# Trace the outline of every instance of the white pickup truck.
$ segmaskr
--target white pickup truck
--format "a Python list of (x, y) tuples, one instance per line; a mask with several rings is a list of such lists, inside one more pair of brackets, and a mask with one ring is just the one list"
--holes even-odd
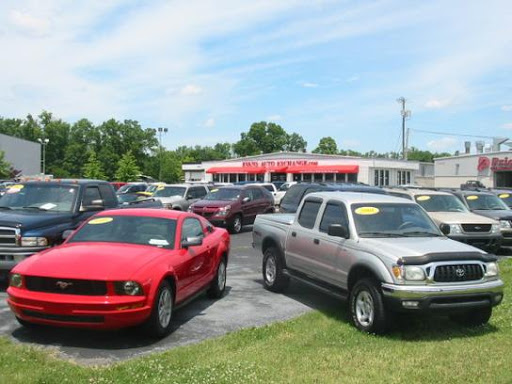
[(497, 258), (477, 248), (451, 240), (446, 237), (418, 204), (401, 198), (383, 195), (346, 192), (317, 192), (304, 198), (296, 214), (258, 215), (253, 226), (253, 246), (263, 253), (262, 271), (265, 289), (277, 292), (284, 291), (291, 277), (328, 293), (348, 299), (351, 318), (356, 328), (369, 333), (381, 333), (386, 332), (394, 312), (436, 312), (450, 315), (452, 320), (467, 325), (477, 325), (485, 323), (491, 318), (493, 306), (500, 304), (503, 297), (503, 283), (499, 276)]

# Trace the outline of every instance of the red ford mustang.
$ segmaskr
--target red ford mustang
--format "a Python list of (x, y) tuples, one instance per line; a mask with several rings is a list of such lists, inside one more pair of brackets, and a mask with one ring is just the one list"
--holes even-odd
[(213, 227), (207, 220), (194, 214), (170, 210), (138, 209), (121, 209), (101, 212), (85, 223), (61, 246), (47, 250), (29, 258), (19, 264), (11, 271), (8, 290), (8, 303), (21, 324), (28, 325), (34, 323), (50, 325), (110, 329), (125, 327), (143, 323), (149, 333), (161, 338), (171, 331), (172, 309), (205, 290), (211, 298), (220, 298), (225, 291), (226, 275), (230, 238), (226, 230)]

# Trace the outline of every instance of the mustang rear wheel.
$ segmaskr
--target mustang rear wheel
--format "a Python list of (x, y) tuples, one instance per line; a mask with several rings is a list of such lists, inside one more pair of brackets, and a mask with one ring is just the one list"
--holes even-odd
[(210, 287), (207, 292), (208, 297), (213, 298), (218, 298), (222, 297), (225, 291), (226, 283), (226, 260), (224, 256), (219, 263), (217, 270), (216, 275), (213, 280)]
[(172, 322), (171, 322), (173, 307), (173, 293), (170, 284), (164, 280), (161, 283), (154, 301), (151, 316), (144, 325), (148, 334), (152, 336), (160, 338), (168, 335), (171, 331)]

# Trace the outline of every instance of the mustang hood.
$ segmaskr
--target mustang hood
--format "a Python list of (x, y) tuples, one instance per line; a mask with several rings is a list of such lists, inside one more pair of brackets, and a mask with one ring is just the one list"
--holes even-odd
[(373, 253), (378, 249), (378, 256), (383, 256), (392, 260), (396, 260), (401, 257), (408, 256), (422, 256), (429, 253), (461, 253), (476, 252), (485, 253), (485, 252), (472, 246), (449, 239), (445, 237), (427, 237), (423, 238), (415, 237), (407, 238), (361, 238), (360, 243), (368, 252)]
[(72, 217), (72, 213), (59, 213), (26, 209), (28, 210), (12, 210), (0, 211), (0, 226), (14, 227), (18, 226), (27, 230), (60, 224), (67, 221), (71, 221)]
[(90, 243), (74, 243), (63, 245), (38, 254), (28, 258), (16, 266), (13, 271), (18, 273), (37, 276), (92, 280), (125, 280), (131, 278), (135, 272), (153, 260), (172, 251), (150, 246), (126, 244)]

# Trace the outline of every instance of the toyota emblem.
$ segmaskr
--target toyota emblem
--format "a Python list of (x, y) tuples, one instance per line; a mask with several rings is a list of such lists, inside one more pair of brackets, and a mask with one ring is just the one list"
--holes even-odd
[(72, 282), (58, 281), (56, 282), (56, 286), (62, 290), (64, 290), (73, 285), (73, 283)]
[(466, 269), (461, 268), (457, 268), (455, 271), (456, 276), (460, 278), (464, 277), (466, 273), (465, 270)]

